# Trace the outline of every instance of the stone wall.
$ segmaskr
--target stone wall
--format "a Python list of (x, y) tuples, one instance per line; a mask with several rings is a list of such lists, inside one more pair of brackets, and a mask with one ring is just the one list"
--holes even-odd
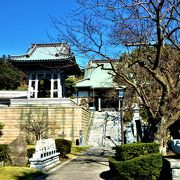
[[(44, 135), (48, 137), (57, 138), (63, 138), (71, 140), (75, 143), (75, 139), (79, 139), (79, 131), (82, 130), (83, 138), (83, 143), (84, 141), (87, 128), (90, 118), (90, 113), (86, 110), (81, 107), (75, 106), (77, 107), (65, 107), (56, 105), (54, 106), (37, 106), (25, 107), (27, 106), (21, 107), (9, 107), (0, 109), (0, 122), (1, 122), (5, 125), (3, 130), (3, 134), (0, 138), (0, 144), (9, 144), (13, 141), (19, 136), (20, 132), (24, 131), (23, 124), (29, 119), (34, 119), (34, 121), (43, 120), (47, 123), (48, 127), (48, 132), (44, 132)], [(34, 138), (31, 133), (28, 133), (27, 136), (29, 138)]]

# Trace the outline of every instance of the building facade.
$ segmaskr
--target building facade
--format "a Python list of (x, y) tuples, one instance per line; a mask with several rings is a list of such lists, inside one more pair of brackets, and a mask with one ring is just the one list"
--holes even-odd
[(74, 54), (71, 51), (69, 46), (65, 43), (55, 43), (51, 44), (34, 44), (28, 49), (27, 53), (23, 55), (11, 56), (9, 61), (15, 66), (27, 74), (28, 78), (28, 98), (61, 98), (66, 96), (65, 85), (65, 78), (71, 75), (80, 75), (81, 71), (76, 62)]
[(118, 97), (116, 89), (117, 84), (113, 82), (112, 71), (111, 64), (106, 60), (91, 60), (85, 69), (84, 74), (84, 78), (81, 80), (77, 82), (76, 86), (78, 90), (77, 95), (79, 105), (80, 104), (87, 102), (87, 106), (91, 107), (89, 108), (94, 108), (99, 111), (106, 108), (118, 108)]

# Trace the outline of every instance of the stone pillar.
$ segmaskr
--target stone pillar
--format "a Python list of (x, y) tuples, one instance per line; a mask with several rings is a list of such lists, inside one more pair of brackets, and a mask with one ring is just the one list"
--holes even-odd
[(35, 85), (35, 98), (39, 97), (38, 96), (38, 80), (39, 82), (38, 78), (38, 74), (36, 74)]
[(62, 98), (62, 91), (61, 78), (60, 73), (58, 73), (57, 86), (58, 84), (58, 97)]
[(134, 138), (134, 142), (137, 142), (137, 130), (136, 121), (140, 120), (139, 109), (138, 105), (136, 103), (133, 108), (133, 114), (132, 125)]
[(101, 98), (98, 98), (98, 111), (101, 111)]
[(31, 98), (32, 90), (32, 74), (29, 74), (28, 88), (28, 98)]

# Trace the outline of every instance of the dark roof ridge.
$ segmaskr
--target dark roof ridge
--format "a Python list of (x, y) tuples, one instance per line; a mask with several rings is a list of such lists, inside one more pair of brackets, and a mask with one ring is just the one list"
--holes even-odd
[(39, 46), (42, 47), (43, 46), (44, 47), (48, 46), (46, 47), (52, 46), (63, 45), (63, 44), (69, 47), (66, 42), (59, 42), (57, 43), (33, 43), (31, 46), (31, 47), (35, 45), (39, 47)]

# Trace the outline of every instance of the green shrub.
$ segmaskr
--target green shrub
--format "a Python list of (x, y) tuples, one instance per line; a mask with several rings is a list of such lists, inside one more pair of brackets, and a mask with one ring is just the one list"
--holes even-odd
[(30, 158), (32, 157), (34, 152), (35, 152), (35, 148), (28, 148), (27, 151), (27, 157)]
[(109, 164), (111, 171), (115, 174), (117, 179), (126, 180), (156, 180), (160, 175), (161, 170), (162, 166), (162, 158), (161, 154), (157, 153), (153, 153), (153, 154), (139, 156), (130, 160), (124, 161), (118, 161), (111, 157), (110, 159), (109, 157)]
[(159, 145), (156, 143), (135, 143), (131, 144), (126, 144), (118, 146), (115, 147), (116, 153), (116, 160), (124, 161), (127, 160), (132, 159), (136, 157), (138, 157), (142, 155), (145, 155), (153, 153), (158, 153), (159, 151)]
[(122, 165), (123, 161), (117, 161), (115, 157), (109, 157), (109, 165), (110, 169), (113, 173), (114, 175), (118, 175), (118, 166)]
[(3, 134), (2, 130), (4, 126), (5, 125), (0, 122), (0, 136), (4, 135)]
[(57, 152), (60, 152), (60, 158), (65, 158), (65, 155), (71, 152), (71, 150), (72, 142), (68, 140), (64, 139), (55, 139), (55, 141)]
[(8, 145), (2, 144), (0, 144), (0, 161), (8, 162), (7, 161), (9, 160), (8, 149)]

